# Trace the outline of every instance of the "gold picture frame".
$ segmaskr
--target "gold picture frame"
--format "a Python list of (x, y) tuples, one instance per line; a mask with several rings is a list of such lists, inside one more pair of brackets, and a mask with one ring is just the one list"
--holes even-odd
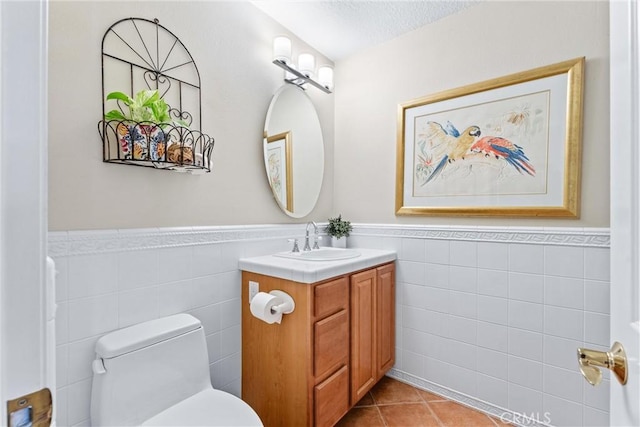
[(289, 131), (266, 137), (267, 145), (267, 154), (268, 162), (269, 182), (275, 197), (278, 204), (289, 212), (293, 212), (294, 207), (293, 192), (293, 164), (292, 141), (291, 131)]
[(398, 107), (396, 190), (396, 215), (548, 217), (578, 218), (580, 205), (581, 150), (584, 72), (585, 57), (574, 59), (434, 94), (402, 103)]

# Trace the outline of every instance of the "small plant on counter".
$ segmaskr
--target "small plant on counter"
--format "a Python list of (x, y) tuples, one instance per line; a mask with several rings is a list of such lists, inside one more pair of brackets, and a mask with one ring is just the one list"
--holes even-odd
[(325, 230), (330, 236), (337, 238), (348, 237), (352, 229), (350, 221), (343, 220), (340, 214), (337, 218), (328, 218), (328, 224)]

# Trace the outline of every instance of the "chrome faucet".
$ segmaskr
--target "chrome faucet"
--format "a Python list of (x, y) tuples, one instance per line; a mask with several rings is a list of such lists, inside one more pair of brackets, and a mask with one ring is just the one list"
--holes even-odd
[(312, 250), (312, 249), (309, 243), (309, 226), (313, 224), (314, 230), (314, 238), (313, 249), (319, 249), (318, 241), (320, 238), (318, 235), (318, 228), (316, 223), (312, 221), (311, 221), (307, 223), (306, 229), (305, 240), (305, 244), (303, 250), (304, 251), (308, 251)]

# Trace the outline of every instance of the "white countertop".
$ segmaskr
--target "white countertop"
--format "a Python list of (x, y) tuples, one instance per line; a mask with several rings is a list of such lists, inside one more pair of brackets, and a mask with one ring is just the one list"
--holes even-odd
[(300, 260), (270, 255), (247, 258), (240, 258), (239, 263), (240, 270), (271, 276), (302, 283), (313, 283), (372, 267), (393, 261), (397, 258), (396, 252), (391, 250), (366, 249), (362, 248), (351, 248), (361, 254), (357, 257), (348, 259), (327, 261), (316, 261)]

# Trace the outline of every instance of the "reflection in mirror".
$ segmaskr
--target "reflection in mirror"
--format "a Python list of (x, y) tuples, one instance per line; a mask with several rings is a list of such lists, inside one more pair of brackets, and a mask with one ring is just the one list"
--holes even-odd
[(290, 131), (266, 137), (267, 144), (266, 153), (268, 160), (268, 173), (269, 183), (276, 197), (280, 204), (285, 207), (287, 211), (293, 212), (293, 193), (291, 131)]
[(304, 217), (312, 211), (319, 197), (324, 171), (324, 147), (319, 119), (313, 103), (303, 90), (293, 85), (286, 84), (275, 93), (268, 110), (265, 126), (263, 147), (265, 166), (269, 183), (277, 203), (286, 214), (295, 218)]

